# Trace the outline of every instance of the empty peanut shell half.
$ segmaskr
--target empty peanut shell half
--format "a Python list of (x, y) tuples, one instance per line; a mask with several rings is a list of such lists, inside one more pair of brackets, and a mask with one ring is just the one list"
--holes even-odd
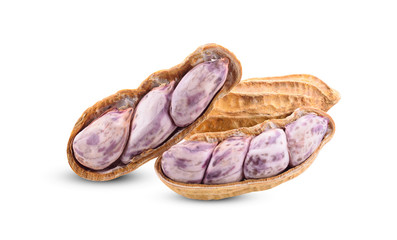
[[(268, 190), (299, 175), (309, 167), (317, 156), (322, 147), (332, 138), (335, 132), (335, 124), (331, 117), (323, 111), (312, 108), (298, 108), (287, 118), (267, 120), (254, 126), (241, 128), (220, 132), (197, 133), (188, 137), (185, 142), (175, 145), (156, 160), (155, 170), (161, 181), (174, 191), (188, 198), (203, 200), (222, 199), (256, 191)], [(206, 144), (210, 146), (205, 149), (205, 156), (200, 152)], [(200, 174), (191, 175), (192, 171)]]
[(243, 80), (224, 97), (216, 103), (213, 110), (205, 121), (189, 134), (204, 132), (210, 132), (223, 131), (243, 127), (250, 127), (269, 119), (284, 118), (291, 114), (294, 110), (300, 107), (311, 107), (327, 111), (340, 100), (340, 96), (338, 92), (319, 79), (311, 75), (300, 74), (277, 77), (254, 78)]
[(229, 92), (241, 80), (241, 65), (237, 58), (228, 50), (216, 44), (208, 44), (200, 47), (186, 58), (181, 64), (167, 70), (158, 71), (152, 74), (136, 89), (128, 89), (122, 90), (98, 102), (84, 112), (73, 128), (67, 147), (68, 162), (75, 173), (84, 178), (95, 181), (105, 181), (119, 177), (132, 171), (151, 159), (159, 156), (169, 148), (183, 139), (187, 134), (204, 121), (212, 109), (216, 101)]

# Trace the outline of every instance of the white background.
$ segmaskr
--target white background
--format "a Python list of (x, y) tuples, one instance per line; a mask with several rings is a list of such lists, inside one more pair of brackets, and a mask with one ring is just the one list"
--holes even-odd
[[(262, 1), (135, 1), (15, 1), (0, 2), (0, 94), (1, 112), (0, 239), (256, 239), (357, 239), (365, 237), (373, 239), (396, 239), (396, 169), (396, 120), (397, 14), (393, 1), (276, 1), (269, 3)], [(221, 44), (236, 54), (243, 66), (243, 78), (274, 76), (303, 73), (315, 75), (340, 92), (343, 99), (328, 112), (334, 118), (337, 128), (334, 138), (325, 146), (312, 166), (300, 176), (271, 190), (248, 194), (220, 201), (202, 201), (190, 200), (178, 195), (162, 184), (155, 174), (152, 161), (130, 174), (110, 182), (92, 182), (79, 178), (68, 166), (66, 154), (66, 144), (74, 124), (84, 110), (99, 100), (121, 89), (136, 88), (150, 73), (176, 65), (199, 46), (211, 42)]]

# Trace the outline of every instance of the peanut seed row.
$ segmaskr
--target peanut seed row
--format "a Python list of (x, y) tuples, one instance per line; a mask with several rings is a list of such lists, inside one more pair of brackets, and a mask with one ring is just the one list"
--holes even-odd
[(168, 151), (164, 152), (161, 161), (161, 168), (165, 175), (174, 181), (188, 183), (221, 184), (241, 181), (245, 179), (257, 179), (275, 176), (286, 170), (289, 167), (294, 167), (305, 161), (317, 149), (324, 137), (328, 129), (328, 119), (314, 114), (310, 113), (285, 126), (285, 129), (277, 128), (267, 130), (256, 136), (234, 136), (226, 139), (219, 143), (213, 143), (202, 141), (186, 141), (173, 146)]
[(135, 110), (131, 108), (123, 109), (111, 109), (95, 120), (77, 134), (73, 141), (74, 156), (81, 165), (93, 170), (101, 170), (114, 167), (118, 164), (129, 164), (132, 158), (149, 149), (156, 148), (172, 135), (177, 128), (184, 128), (196, 120), (205, 110), (225, 82), (228, 71), (229, 60), (225, 57), (217, 60), (200, 63), (183, 76), (176, 86), (176, 81), (154, 88), (140, 100)]

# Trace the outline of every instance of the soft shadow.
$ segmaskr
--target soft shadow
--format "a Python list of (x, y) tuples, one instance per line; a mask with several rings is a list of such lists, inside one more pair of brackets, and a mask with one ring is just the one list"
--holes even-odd
[(147, 177), (142, 173), (144, 172), (135, 171), (131, 173), (127, 174), (115, 179), (107, 181), (93, 181), (82, 178), (73, 172), (69, 171), (65, 171), (62, 175), (57, 177), (59, 180), (71, 183), (86, 184), (98, 185), (99, 184), (106, 185), (117, 184), (121, 184), (128, 183), (136, 181), (143, 181)]
[(200, 200), (187, 198), (174, 192), (170, 192), (166, 194), (164, 194), (163, 198), (168, 200), (171, 201), (190, 204), (198, 204), (202, 205), (207, 204), (230, 204), (246, 202), (252, 202), (254, 198), (253, 197), (250, 193), (237, 196), (218, 200)]

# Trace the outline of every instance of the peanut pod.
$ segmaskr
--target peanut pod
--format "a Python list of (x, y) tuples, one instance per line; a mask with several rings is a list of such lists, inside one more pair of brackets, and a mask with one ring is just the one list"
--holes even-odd
[[(95, 181), (105, 181), (119, 177), (134, 170), (151, 159), (161, 155), (166, 150), (183, 139), (187, 134), (205, 120), (217, 100), (229, 92), (241, 80), (241, 64), (233, 53), (219, 45), (213, 44), (208, 44), (200, 47), (186, 58), (183, 62), (170, 69), (158, 71), (152, 74), (136, 89), (128, 89), (122, 90), (98, 102), (84, 112), (75, 125), (70, 136), (67, 147), (67, 155), (69, 164), (75, 173), (83, 178)], [(188, 114), (179, 114), (184, 111)]]
[[(177, 193), (189, 198), (203, 200), (222, 199), (256, 191), (268, 190), (299, 175), (309, 167), (317, 156), (322, 147), (332, 138), (335, 132), (335, 124), (331, 117), (321, 110), (306, 107), (297, 109), (287, 118), (267, 120), (252, 127), (246, 127), (220, 132), (199, 133), (189, 136), (184, 144), (187, 145), (193, 141), (204, 144), (217, 144), (216, 150), (221, 146), (220, 154), (214, 150), (210, 161), (201, 161), (201, 163), (208, 162), (206, 173), (202, 174), (203, 178), (200, 184), (196, 178), (194, 183), (189, 182), (189, 178), (178, 179), (174, 178), (195, 164), (189, 156), (195, 157), (195, 153), (189, 149), (184, 150), (189, 155), (179, 155), (175, 159), (167, 157), (179, 144), (171, 148), (155, 161), (155, 170), (160, 180)], [(210, 168), (214, 161), (219, 162), (223, 160), (227, 162), (223, 164), (222, 169), (217, 169), (216, 174)], [(177, 167), (179, 172), (164, 172), (162, 167), (166, 163), (170, 169)], [(248, 151), (243, 148), (242, 139), (251, 139)], [(217, 181), (212, 182), (207, 179), (208, 174), (216, 175)], [(238, 171), (244, 173), (244, 178), (230, 178), (230, 176), (236, 176)], [(240, 137), (240, 144), (232, 145), (228, 142)], [(184, 158), (184, 166), (177, 166), (178, 157)], [(243, 163), (241, 158), (245, 159)]]
[(294, 110), (300, 107), (311, 107), (327, 111), (340, 100), (340, 96), (338, 92), (330, 87), (319, 79), (311, 75), (301, 74), (276, 77), (255, 78), (243, 80), (226, 95), (216, 103), (213, 110), (207, 119), (190, 133), (226, 131), (232, 129), (243, 127), (250, 127), (269, 119), (284, 118), (291, 114)]

